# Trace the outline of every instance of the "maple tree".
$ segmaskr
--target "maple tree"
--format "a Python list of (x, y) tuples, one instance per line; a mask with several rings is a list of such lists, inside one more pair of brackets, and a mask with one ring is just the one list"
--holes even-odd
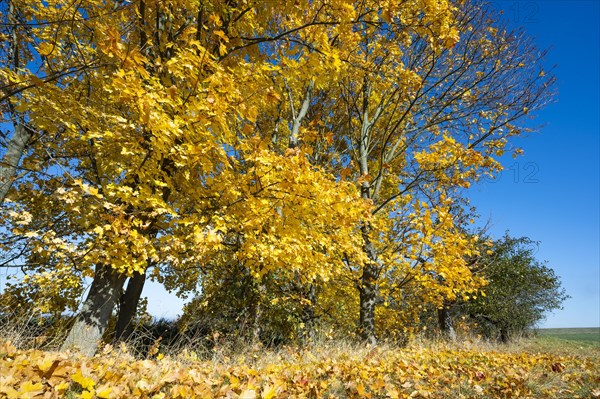
[[(273, 77), (279, 101), (275, 114), (260, 115), (257, 125), (264, 140), (271, 140), (275, 149), (285, 148), (290, 143), (305, 153), (312, 163), (359, 187), (362, 198), (373, 204), (372, 217), (360, 223), (361, 246), (368, 263), (345, 262), (344, 277), (328, 282), (313, 282), (321, 299), (305, 298), (325, 311), (320, 315), (340, 321), (357, 320), (356, 326), (365, 340), (375, 341), (377, 318), (388, 325), (378, 327), (388, 332), (405, 328), (408, 320), (418, 319), (419, 307), (428, 303), (442, 308), (444, 302), (476, 291), (483, 281), (469, 270), (469, 258), (477, 254), (476, 238), (469, 235), (452, 214), (462, 191), (483, 176), (497, 172), (502, 167), (496, 159), (506, 151), (521, 152), (510, 144), (510, 138), (527, 131), (523, 124), (530, 113), (544, 106), (551, 98), (554, 78), (542, 69), (543, 54), (523, 32), (509, 30), (484, 4), (465, 2), (458, 4), (447, 24), (447, 36), (429, 36), (403, 25), (381, 21), (358, 26), (359, 35), (335, 38), (341, 64), (325, 79), (317, 73), (306, 74), (302, 68), (304, 59), (282, 62)], [(456, 32), (462, 32), (460, 41), (456, 44)], [(274, 46), (272, 53), (283, 51)]]
[[(360, 184), (362, 196), (372, 200), (375, 206), (374, 214), (383, 220), (383, 234), (367, 224), (363, 224), (364, 248), (370, 260), (361, 270), (359, 287), (361, 314), (360, 327), (365, 338), (373, 340), (375, 335), (375, 307), (380, 297), (386, 302), (386, 293), (376, 291), (396, 288), (408, 279), (422, 286), (419, 292), (426, 292), (424, 300), (440, 304), (444, 297), (451, 299), (477, 285), (470, 275), (465, 257), (475, 250), (467, 235), (458, 229), (450, 212), (457, 189), (465, 188), (486, 173), (492, 173), (500, 167), (494, 157), (503, 153), (509, 137), (521, 134), (519, 122), (530, 112), (545, 104), (553, 78), (545, 76), (539, 61), (541, 55), (523, 33), (511, 31), (493, 18), (485, 6), (465, 2), (459, 9), (454, 27), (462, 33), (460, 42), (448, 49), (429, 46), (426, 39), (405, 40), (406, 49), (387, 46), (375, 38), (366, 38), (353, 75), (339, 85), (339, 96), (345, 104), (336, 120), (348, 139), (340, 141), (352, 158), (347, 173)], [(407, 65), (405, 74), (398, 73), (397, 65)]]
[[(224, 275), (243, 274), (260, 295), (259, 303), (288, 303), (294, 297), (308, 313), (327, 303), (348, 301), (363, 339), (375, 341), (376, 311), (394, 315), (391, 330), (416, 309), (401, 313), (407, 298), (437, 304), (478, 288), (482, 281), (470, 274), (464, 258), (475, 250), (473, 243), (457, 226), (450, 212), (459, 190), (500, 167), (495, 158), (503, 152), (509, 137), (520, 134), (519, 120), (545, 103), (553, 79), (539, 70), (541, 56), (524, 35), (491, 23), (484, 7), (467, 2), (454, 5), (445, 0), (395, 1), (298, 1), (294, 2), (147, 0), (128, 2), (10, 0), (8, 54), (21, 47), (24, 60), (5, 64), (1, 69), (3, 115), (14, 122), (13, 139), (23, 130), (32, 137), (18, 142), (28, 146), (20, 168), (28, 173), (14, 182), (2, 209), (4, 250), (25, 261), (24, 278), (8, 286), (4, 298), (36, 299), (41, 312), (75, 310), (87, 278), (93, 281), (65, 344), (92, 355), (118, 302), (117, 338), (127, 336), (146, 278), (152, 278), (183, 295), (195, 290), (199, 281), (209, 293)], [(17, 171), (14, 160), (2, 172), (3, 183)], [(254, 309), (258, 326), (263, 306)]]

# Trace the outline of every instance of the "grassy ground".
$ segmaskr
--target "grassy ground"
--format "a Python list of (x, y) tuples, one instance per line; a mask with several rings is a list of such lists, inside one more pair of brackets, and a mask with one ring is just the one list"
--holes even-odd
[(566, 328), (562, 329), (542, 329), (538, 331), (536, 336), (532, 338), (519, 341), (512, 345), (517, 351), (524, 351), (532, 353), (550, 353), (563, 356), (576, 356), (586, 358), (600, 358), (600, 328)]
[(542, 329), (538, 330), (539, 336), (544, 338), (557, 339), (579, 342), (583, 344), (591, 344), (600, 345), (600, 328), (555, 328), (553, 329)]
[(537, 338), (521, 341), (517, 344), (513, 344), (510, 346), (515, 353), (520, 351), (534, 354), (541, 353), (547, 353), (560, 356), (574, 356), (584, 358), (600, 358), (600, 346), (585, 342), (584, 343), (573, 341), (569, 341), (556, 338), (540, 337)]

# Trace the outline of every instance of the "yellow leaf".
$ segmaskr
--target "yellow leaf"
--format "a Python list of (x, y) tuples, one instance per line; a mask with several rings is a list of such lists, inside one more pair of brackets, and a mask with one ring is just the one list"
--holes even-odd
[(57, 385), (54, 386), (54, 391), (60, 393), (58, 394), (63, 394), (69, 387), (70, 385), (67, 381), (63, 381)]
[(39, 382), (34, 384), (32, 381), (27, 381), (23, 383), (22, 383), (18, 392), (21, 398), (31, 398), (40, 394), (43, 392), (43, 385)]
[(2, 387), (2, 391), (1, 392), (9, 399), (22, 399), (22, 394), (21, 394), (13, 388), (11, 387)]
[(356, 388), (357, 392), (359, 396), (364, 397), (366, 393), (365, 389), (363, 384), (358, 384)]
[(177, 98), (178, 92), (177, 87), (173, 85), (167, 88), (167, 92), (171, 99), (175, 100)]
[(219, 54), (222, 56), (226, 54), (227, 54), (227, 47), (222, 43), (220, 43), (219, 48)]
[(93, 379), (85, 377), (82, 375), (81, 370), (77, 370), (76, 373), (71, 376), (71, 379), (75, 382), (79, 384), (82, 388), (86, 390), (90, 390), (94, 388), (95, 384), (95, 382)]
[[(42, 359), (37, 365), (38, 369), (44, 373), (45, 373), (54, 365), (55, 361), (56, 360), (50, 359)], [(34, 234), (33, 237), (37, 236), (37, 234)]]
[(94, 393), (90, 391), (86, 390), (85, 390), (78, 396), (82, 399), (93, 399), (94, 395)]
[(99, 388), (96, 393), (96, 396), (99, 398), (104, 399), (108, 399), (112, 396), (109, 395), (112, 393), (112, 387), (110, 387), (106, 386), (106, 387)]
[(239, 386), (240, 382), (240, 381), (237, 377), (233, 376), (230, 376), (229, 378), (229, 382), (232, 388), (234, 388), (234, 389)]
[(42, 56), (46, 56), (50, 55), (53, 51), (55, 47), (54, 45), (46, 42), (42, 43), (41, 42), (38, 46), (38, 53)]
[(399, 393), (397, 389), (393, 387), (387, 389), (387, 396), (393, 399), (398, 399), (399, 397)]
[(216, 35), (225, 42), (229, 42), (229, 38), (226, 36), (224, 32), (220, 30), (218, 30), (214, 31), (215, 36)]
[(276, 391), (276, 387), (272, 385), (268, 385), (264, 387), (262, 394), (262, 398), (265, 399), (271, 399), (273, 398), (277, 395)]
[(171, 388), (171, 395), (175, 398), (187, 398), (191, 397), (192, 392), (190, 387), (186, 385), (176, 385)]

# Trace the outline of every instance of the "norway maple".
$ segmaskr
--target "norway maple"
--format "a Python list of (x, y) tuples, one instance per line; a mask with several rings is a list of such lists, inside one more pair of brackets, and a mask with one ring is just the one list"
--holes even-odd
[[(11, 0), (12, 48), (21, 48), (28, 61), (1, 66), (3, 113), (16, 121), (13, 138), (25, 124), (31, 137), (21, 168), (28, 173), (15, 183), (2, 210), (9, 246), (23, 248), (19, 256), (26, 259), (25, 280), (8, 288), (6, 294), (63, 299), (47, 303), (44, 311), (74, 308), (86, 278), (92, 278), (91, 288), (65, 344), (93, 353), (117, 302), (121, 302), (117, 335), (125, 334), (147, 275), (182, 293), (193, 290), (201, 279), (220, 275), (235, 263), (259, 286), (269, 281), (328, 286), (326, 282), (352, 281), (358, 289), (361, 335), (372, 342), (375, 338), (375, 312), (379, 303), (402, 303), (404, 282), (416, 280), (421, 299), (436, 303), (476, 288), (478, 283), (463, 264), (465, 256), (475, 249), (456, 226), (449, 210), (457, 189), (465, 188), (478, 177), (499, 167), (493, 156), (503, 151), (507, 138), (520, 132), (515, 122), (541, 105), (550, 81), (537, 71), (539, 56), (530, 53), (531, 45), (506, 30), (490, 27), (481, 8), (441, 0), (395, 1), (302, 0), (297, 2), (145, 0), (132, 2)], [(16, 162), (2, 176), (14, 175)]]
[[(361, 195), (374, 203), (374, 221), (361, 224), (365, 252), (370, 260), (361, 267), (357, 282), (360, 304), (359, 327), (364, 338), (373, 341), (375, 337), (375, 316), (378, 305), (383, 305), (381, 320), (391, 320), (405, 304), (411, 290), (416, 290), (417, 305), (427, 301), (440, 307), (444, 300), (467, 294), (480, 284), (480, 279), (470, 274), (467, 259), (476, 252), (474, 242), (457, 223), (451, 211), (460, 192), (486, 174), (492, 174), (502, 167), (495, 158), (507, 150), (520, 151), (509, 144), (509, 139), (524, 132), (523, 122), (529, 113), (543, 106), (551, 98), (553, 77), (544, 73), (541, 62), (543, 55), (522, 31), (511, 31), (493, 16), (485, 5), (466, 2), (457, 5), (452, 28), (461, 32), (460, 43), (442, 41), (432, 44), (430, 38), (408, 35), (406, 31), (381, 25), (382, 35), (368, 30), (352, 55), (346, 75), (332, 86), (327, 96), (341, 99), (326, 124), (336, 131), (338, 151), (349, 155), (349, 161), (339, 175), (360, 185)], [(415, 287), (404, 290), (408, 283)]]
[[(335, 325), (355, 325), (363, 337), (372, 342), (376, 340), (376, 324), (386, 332), (401, 331), (407, 326), (407, 318), (418, 318), (419, 307), (426, 302), (441, 307), (444, 302), (477, 290), (483, 281), (471, 273), (468, 262), (477, 252), (474, 240), (457, 221), (452, 211), (463, 191), (483, 176), (493, 174), (502, 167), (496, 159), (506, 151), (520, 152), (508, 140), (525, 132), (524, 121), (530, 113), (542, 107), (552, 96), (553, 77), (542, 70), (543, 55), (523, 32), (510, 30), (483, 4), (463, 2), (449, 12), (444, 31), (428, 35), (418, 28), (385, 20), (357, 23), (350, 35), (336, 38), (332, 44), (340, 61), (325, 81), (322, 75), (304, 72), (303, 65), (312, 61), (304, 58), (281, 62), (272, 75), (278, 102), (275, 114), (262, 114), (257, 125), (264, 140), (273, 142), (272, 148), (284, 148), (290, 141), (314, 163), (336, 175), (339, 180), (351, 182), (359, 189), (362, 198), (373, 205), (371, 218), (360, 221), (358, 228), (365, 263), (353, 263), (347, 258), (342, 278), (318, 284), (320, 316), (334, 319)], [(284, 54), (285, 47), (273, 46), (270, 52)], [(461, 32), (461, 40), (456, 43), (456, 32)]]

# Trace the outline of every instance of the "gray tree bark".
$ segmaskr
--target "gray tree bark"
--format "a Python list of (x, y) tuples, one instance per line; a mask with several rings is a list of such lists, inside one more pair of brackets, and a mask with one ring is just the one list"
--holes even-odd
[(7, 150), (0, 163), (0, 203), (3, 203), (14, 181), (18, 166), (27, 144), (30, 140), (32, 136), (30, 132), (16, 121), (14, 124), (14, 133), (8, 143)]
[(255, 299), (256, 301), (252, 310), (253, 322), (252, 336), (254, 344), (260, 344), (261, 340), (263, 318), (263, 314), (264, 310), (261, 301), (264, 296), (266, 289), (265, 285), (260, 281), (257, 286), (257, 294)]
[(301, 320), (304, 326), (300, 333), (300, 342), (306, 343), (312, 341), (315, 335), (315, 322), (316, 290), (316, 286), (315, 281), (309, 285), (307, 292), (303, 292), (303, 297), (309, 302), (303, 304), (302, 309), (301, 316)]
[(296, 112), (291, 91), (288, 86), (288, 92), (290, 100), (290, 106), (292, 114), (292, 130), (290, 136), (289, 144), (289, 148), (293, 149), (299, 146), (299, 133), (302, 122), (306, 115), (308, 111), (310, 104), (312, 92), (314, 88), (314, 82), (315, 81), (311, 80), (308, 85), (304, 98), (302, 101), (300, 109)]
[(369, 264), (364, 265), (359, 288), (360, 309), (359, 314), (359, 336), (366, 342), (373, 345), (377, 343), (375, 324), (375, 310), (378, 292), (376, 283), (377, 279), (377, 268), (375, 264), (375, 251), (369, 237), (369, 226), (363, 226), (362, 229), (364, 244), (364, 249), (369, 259)]
[[(21, 116), (17, 115), (9, 101), (8, 102), (14, 129), (13, 135), (7, 145), (7, 149), (5, 154), (0, 162), (0, 204), (3, 204), (6, 197), (14, 181), (18, 166), (26, 147), (32, 136), (31, 132), (23, 125), (23, 121)], [(19, 68), (19, 48), (17, 34), (17, 25), (13, 25), (9, 41), (9, 65), (15, 68)], [(12, 2), (8, 1), (8, 11), (7, 15), (9, 23), (16, 23), (16, 11)]]
[(449, 339), (447, 340), (455, 341), (457, 337), (456, 332), (453, 325), (453, 321), (451, 316), (449, 307), (445, 305), (442, 309), (438, 309), (438, 321), (440, 330), (444, 338)]
[(61, 348), (61, 350), (72, 349), (77, 349), (87, 356), (93, 356), (97, 348), (98, 344), (108, 325), (112, 312), (121, 292), (125, 280), (125, 276), (115, 271), (110, 265), (98, 264), (96, 267), (94, 278), (88, 294), (83, 304), (82, 309)]
[(136, 315), (137, 309), (146, 278), (146, 274), (136, 272), (133, 276), (129, 278), (125, 292), (121, 296), (119, 300), (119, 310), (115, 332), (115, 341), (125, 341), (130, 337), (133, 332), (133, 319)]
[[(369, 260), (368, 264), (364, 265), (360, 283), (358, 285), (360, 303), (359, 320), (359, 335), (364, 341), (374, 345), (377, 343), (375, 324), (375, 311), (378, 292), (377, 291), (377, 279), (378, 275), (377, 258), (376, 252), (370, 237), (371, 227), (365, 222), (361, 227), (363, 242), (363, 248)], [(363, 86), (362, 121), (359, 142), (359, 165), (361, 175), (365, 177), (369, 175), (369, 167), (368, 163), (370, 135), (374, 121), (378, 118), (378, 110), (372, 119), (369, 114), (369, 100), (371, 88), (367, 78), (366, 77)], [(370, 182), (364, 181), (361, 186), (361, 197), (365, 199), (373, 199)]]

